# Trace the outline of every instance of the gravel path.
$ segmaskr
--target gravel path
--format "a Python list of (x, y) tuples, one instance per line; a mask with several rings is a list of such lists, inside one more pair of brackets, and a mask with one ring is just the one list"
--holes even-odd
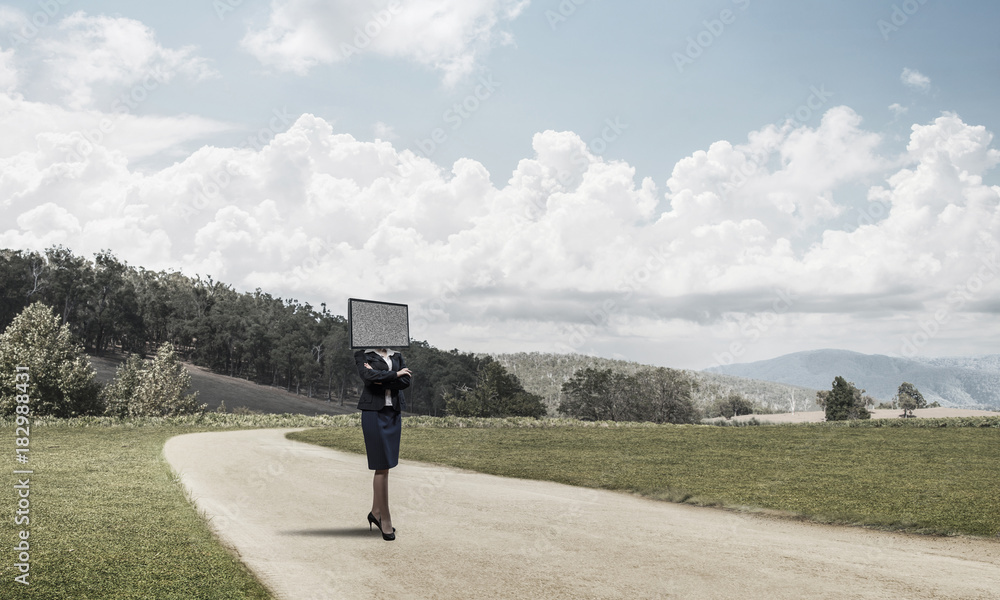
[(286, 440), (287, 429), (186, 434), (168, 440), (163, 452), (197, 506), (220, 536), (273, 591), (276, 598), (293, 600), (348, 599), (608, 598), (747, 599), (1000, 599), (1000, 541), (979, 539), (926, 537), (811, 524), (654, 501), (619, 493), (486, 475), (405, 460), (390, 474), (390, 500), (398, 540), (385, 543), (365, 522), (371, 500), (371, 475), (364, 457)]

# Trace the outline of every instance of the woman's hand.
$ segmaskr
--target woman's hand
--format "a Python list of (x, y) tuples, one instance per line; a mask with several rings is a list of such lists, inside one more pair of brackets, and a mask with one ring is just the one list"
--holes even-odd
[(366, 363), (365, 364), (365, 368), (370, 369), (368, 370), (373, 370), (373, 369), (370, 364)]

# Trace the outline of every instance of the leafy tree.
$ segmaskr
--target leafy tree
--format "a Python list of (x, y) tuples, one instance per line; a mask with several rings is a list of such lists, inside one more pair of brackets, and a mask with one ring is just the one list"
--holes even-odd
[(132, 416), (172, 416), (204, 412), (208, 405), (196, 403), (197, 393), (185, 394), (190, 385), (190, 374), (177, 359), (171, 344), (165, 342), (158, 350), (153, 360), (147, 363), (133, 354), (118, 369), (115, 379), (103, 393), (107, 403), (107, 414), (121, 417)]
[(67, 324), (60, 325), (60, 320), (49, 307), (40, 302), (35, 302), (23, 310), (0, 337), (0, 414), (11, 415), (15, 410), (17, 390), (15, 376), (17, 366), (29, 367), (30, 384), (29, 391), (31, 411), (35, 415), (49, 415), (57, 417), (71, 417), (85, 415), (100, 414), (103, 408), (99, 397), (100, 385), (95, 378), (95, 372), (81, 346), (75, 342)]
[(922, 395), (912, 383), (904, 382), (899, 387), (894, 400), (898, 407), (904, 411), (903, 417), (913, 417), (913, 410), (927, 407), (927, 403)]
[(700, 412), (695, 407), (692, 396), (699, 385), (680, 370), (659, 367), (642, 370), (624, 380), (630, 386), (630, 390), (621, 390), (620, 397), (629, 398), (629, 391), (633, 390), (636, 398), (633, 420), (661, 423), (696, 423), (700, 418)]
[(508, 372), (499, 362), (488, 360), (479, 370), (476, 388), (460, 390), (455, 395), (448, 397), (447, 409), (450, 414), (457, 416), (491, 417), (524, 416), (539, 418), (546, 414), (545, 407), (540, 396), (526, 392), (516, 377)]
[(869, 396), (864, 395), (864, 390), (859, 390), (852, 382), (848, 382), (840, 376), (836, 376), (831, 391), (817, 391), (817, 404), (824, 408), (827, 421), (835, 421), (853, 419), (869, 419), (872, 418), (867, 406), (874, 406), (874, 400)]
[(915, 399), (908, 395), (901, 395), (897, 403), (899, 408), (903, 410), (903, 414), (901, 416), (905, 418), (913, 417), (913, 411), (918, 407)]
[[(341, 406), (345, 404), (348, 386), (356, 383), (357, 377), (355, 364), (352, 351), (349, 347), (346, 318), (335, 316), (327, 319), (331, 322), (329, 331), (323, 340), (322, 345), (323, 353), (322, 357), (323, 373), (325, 377), (328, 391), (327, 399), (332, 401), (335, 394)], [(413, 399), (408, 397), (408, 409), (413, 410)], [(407, 355), (408, 365), (412, 365), (412, 361)]]
[(79, 312), (81, 308), (86, 306), (88, 287), (93, 280), (93, 266), (83, 257), (75, 256), (71, 250), (61, 246), (55, 246), (46, 250), (47, 265), (42, 299), (61, 313), (61, 324), (69, 324), (76, 334), (82, 326)]
[(433, 347), (428, 342), (413, 340), (408, 350), (404, 352), (408, 366), (414, 371), (414, 377), (410, 387), (407, 391), (408, 409), (414, 412), (437, 416), (447, 412), (448, 401), (463, 393), (476, 383), (479, 371), (488, 359), (478, 358), (473, 353), (465, 353), (455, 349), (447, 351)]
[(562, 399), (557, 410), (563, 414), (584, 420), (619, 420), (616, 408), (617, 394), (621, 387), (620, 380), (625, 376), (610, 369), (600, 369), (588, 367), (576, 372), (562, 386)]
[(126, 350), (140, 347), (146, 341), (132, 278), (128, 277), (131, 270), (126, 263), (119, 262), (109, 250), (103, 250), (95, 255), (94, 266), (91, 272), (93, 278), (86, 297), (86, 309), (82, 317), (85, 324), (85, 338), (87, 345), (99, 353), (106, 351), (116, 342)]
[(723, 398), (719, 398), (709, 407), (708, 414), (709, 417), (716, 417), (721, 416), (728, 419), (738, 416), (750, 414), (754, 413), (754, 404), (739, 393), (733, 392)]
[(871, 415), (870, 411), (875, 405), (875, 399), (869, 395), (865, 394), (865, 390), (856, 388), (852, 386), (852, 393), (854, 400), (854, 404), (857, 409), (858, 416), (855, 418), (866, 419), (870, 419)]
[(5, 329), (28, 305), (32, 298), (40, 298), (39, 293), (45, 282), (44, 276), (46, 264), (44, 257), (35, 252), (26, 252), (4, 249), (0, 251), (0, 329)]
[(252, 379), (260, 383), (275, 383), (276, 369), (272, 367), (270, 356), (278, 338), (278, 322), (284, 313), (284, 306), (280, 299), (274, 298), (269, 294), (262, 292), (258, 287), (253, 294), (244, 294), (242, 305), (248, 314), (247, 333), (243, 345), (240, 370), (245, 370), (248, 379)]

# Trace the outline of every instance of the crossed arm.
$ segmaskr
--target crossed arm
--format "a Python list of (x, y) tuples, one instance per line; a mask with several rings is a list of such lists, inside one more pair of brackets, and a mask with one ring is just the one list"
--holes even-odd
[(411, 371), (405, 366), (405, 362), (401, 359), (402, 368), (397, 371), (378, 369), (371, 366), (366, 360), (363, 352), (357, 352), (355, 356), (356, 365), (359, 375), (366, 384), (379, 385), (391, 390), (400, 390), (408, 388), (411, 382)]

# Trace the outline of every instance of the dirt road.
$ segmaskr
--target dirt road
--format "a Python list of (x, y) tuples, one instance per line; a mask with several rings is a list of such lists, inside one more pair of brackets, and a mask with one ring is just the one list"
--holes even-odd
[(286, 429), (187, 434), (167, 441), (164, 454), (213, 528), (272, 589), (277, 598), (293, 600), (348, 599), (608, 598), (751, 599), (1000, 599), (1000, 541), (926, 537), (808, 524), (648, 500), (619, 493), (486, 475), (404, 460), (390, 474), (390, 499), (398, 540), (385, 543), (365, 522), (371, 500), (371, 475), (364, 457), (286, 440)]

